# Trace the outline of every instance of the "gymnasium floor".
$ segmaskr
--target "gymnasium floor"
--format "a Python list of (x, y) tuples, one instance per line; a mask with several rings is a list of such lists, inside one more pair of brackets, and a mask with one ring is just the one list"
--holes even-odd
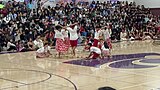
[[(117, 43), (113, 44), (112, 59), (98, 60), (86, 60), (78, 58), (74, 58), (74, 59), (67, 55), (62, 59), (55, 58), (54, 55), (52, 57), (43, 59), (36, 59), (34, 52), (19, 53), (5, 54), (0, 54), (0, 90), (96, 90), (100, 87), (108, 86), (116, 89), (117, 90), (160, 90), (160, 46), (154, 45), (149, 41), (143, 41), (139, 42), (137, 41), (135, 42), (125, 42)], [(81, 49), (83, 47), (78, 47), (78, 57), (84, 57), (89, 53), (85, 52), (82, 52)]]

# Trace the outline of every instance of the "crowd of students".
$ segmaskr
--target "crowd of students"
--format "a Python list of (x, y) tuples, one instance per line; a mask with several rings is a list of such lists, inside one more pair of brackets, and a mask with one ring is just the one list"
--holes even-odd
[[(122, 1), (114, 2), (106, 1), (108, 2), (98, 2), (100, 1), (90, 3), (86, 2), (80, 2), (76, 4), (71, 2), (65, 5), (61, 4), (58, 4), (54, 7), (49, 6), (44, 8), (39, 0), (35, 9), (32, 5), (33, 1), (30, 0), (29, 4), (25, 3), (21, 3), (13, 1), (6, 2), (5, 8), (0, 9), (1, 14), (0, 19), (0, 50), (6, 50), (10, 51), (12, 50), (20, 52), (23, 51), (31, 51), (40, 49), (47, 45), (52, 46), (56, 46), (56, 49), (59, 53), (59, 55), (65, 51), (67, 51), (71, 44), (71, 47), (75, 56), (75, 50), (77, 46), (76, 42), (81, 43), (86, 43), (86, 49), (91, 42), (93, 46), (98, 47), (101, 40), (106, 44), (105, 47), (111, 49), (111, 41), (114, 42), (126, 40), (140, 40), (151, 39), (155, 38), (159, 35), (160, 29), (159, 24), (160, 26), (160, 17), (152, 15), (149, 9), (143, 6), (137, 5), (133, 2), (130, 3), (126, 1), (126, 2)], [(38, 51), (41, 52), (41, 50)]]

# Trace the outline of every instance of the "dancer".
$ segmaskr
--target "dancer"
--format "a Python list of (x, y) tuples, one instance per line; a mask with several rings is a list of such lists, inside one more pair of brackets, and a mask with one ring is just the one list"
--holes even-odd
[(93, 46), (98, 47), (98, 44), (100, 36), (101, 30), (99, 26), (96, 26), (96, 29), (94, 35), (94, 41)]
[(69, 33), (70, 32), (64, 29), (62, 29), (62, 33), (64, 38), (64, 43), (66, 46), (66, 51), (68, 51), (70, 46), (70, 44)]
[(110, 57), (111, 55), (109, 47), (107, 42), (102, 39), (100, 39), (99, 48), (101, 49), (102, 55), (103, 60), (104, 58), (105, 57)]
[(89, 43), (93, 44), (93, 38), (91, 37), (89, 37), (85, 39), (83, 51), (86, 51), (87, 50), (88, 52), (89, 48), (87, 47)]
[(106, 26), (101, 28), (101, 26), (96, 26), (96, 29), (94, 37), (94, 41), (93, 46), (98, 47), (98, 43), (100, 39), (101, 39), (103, 34), (102, 30), (105, 28), (106, 28)]
[(68, 50), (68, 46), (64, 43), (64, 37), (61, 30), (62, 28), (62, 26), (58, 25), (56, 26), (54, 31), (55, 31), (56, 45), (56, 49), (58, 53), (58, 57), (60, 58), (61, 53), (63, 53), (67, 51)]
[(111, 31), (110, 30), (109, 26), (107, 26), (103, 29), (102, 33), (103, 31), (103, 34), (105, 42), (107, 42), (107, 43), (109, 47), (109, 49), (112, 49), (112, 45), (110, 37), (111, 37), (110, 34)]
[(78, 27), (78, 23), (73, 23), (75, 24), (69, 25), (70, 26), (65, 29), (68, 30), (70, 35), (70, 44), (72, 49), (73, 55), (74, 56), (76, 56), (76, 52), (75, 51), (77, 47), (78, 41), (78, 32), (77, 34)]
[(50, 53), (50, 49), (51, 49), (49, 45), (47, 44), (49, 43), (45, 43), (44, 45), (45, 46), (41, 48), (36, 51), (36, 57), (39, 58), (45, 58), (51, 56), (49, 55), (53, 55)]
[(101, 50), (97, 47), (91, 45), (93, 44), (89, 43), (88, 46), (89, 49), (90, 47), (90, 53), (88, 57), (85, 59), (96, 59), (100, 58), (101, 60)]

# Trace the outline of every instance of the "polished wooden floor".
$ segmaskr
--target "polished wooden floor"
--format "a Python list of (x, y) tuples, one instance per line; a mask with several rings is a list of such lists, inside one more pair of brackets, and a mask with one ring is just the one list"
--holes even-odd
[[(113, 48), (112, 53), (113, 55), (111, 60), (101, 63), (85, 64), (81, 57), (85, 57), (89, 52), (82, 52), (82, 47), (79, 47), (77, 51), (79, 58), (73, 58), (69, 56), (65, 55), (62, 59), (55, 58), (54, 54), (54, 50), (52, 51), (53, 55), (52, 57), (43, 59), (35, 59), (35, 52), (18, 53), (6, 54), (0, 54), (0, 90), (97, 90), (101, 87), (108, 86), (116, 89), (117, 90), (160, 90), (160, 45), (153, 45), (151, 41), (139, 41), (141, 42), (135, 41), (137, 42), (125, 42), (117, 43), (113, 44)], [(84, 63), (79, 64), (80, 61)], [(93, 63), (90, 60), (89, 63)], [(97, 61), (102, 61), (101, 59)]]

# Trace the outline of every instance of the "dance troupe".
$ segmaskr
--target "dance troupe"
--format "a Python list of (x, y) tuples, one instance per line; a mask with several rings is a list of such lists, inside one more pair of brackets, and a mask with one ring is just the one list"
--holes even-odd
[[(98, 26), (94, 27), (96, 28), (96, 30), (94, 34), (94, 38), (92, 41), (91, 38), (87, 38), (87, 41), (86, 39), (84, 50), (89, 50), (90, 53), (89, 56), (85, 57), (87, 59), (99, 59), (97, 58), (103, 59), (105, 57), (110, 57), (111, 55), (112, 44), (111, 44), (109, 27), (108, 25), (104, 27)], [(62, 25), (56, 25), (55, 28), (55, 33), (56, 43), (55, 48), (57, 52), (58, 57), (60, 58), (62, 54), (66, 54), (69, 50), (70, 46), (72, 48), (72, 52), (73, 56), (76, 56), (76, 50), (78, 42), (79, 35), (78, 30), (78, 23), (73, 23), (75, 24), (66, 25), (60, 26)], [(36, 57), (39, 58), (43, 58), (48, 57), (53, 54), (50, 53), (50, 51), (51, 47), (47, 44), (49, 43), (45, 43), (43, 47), (42, 47), (36, 51)]]

